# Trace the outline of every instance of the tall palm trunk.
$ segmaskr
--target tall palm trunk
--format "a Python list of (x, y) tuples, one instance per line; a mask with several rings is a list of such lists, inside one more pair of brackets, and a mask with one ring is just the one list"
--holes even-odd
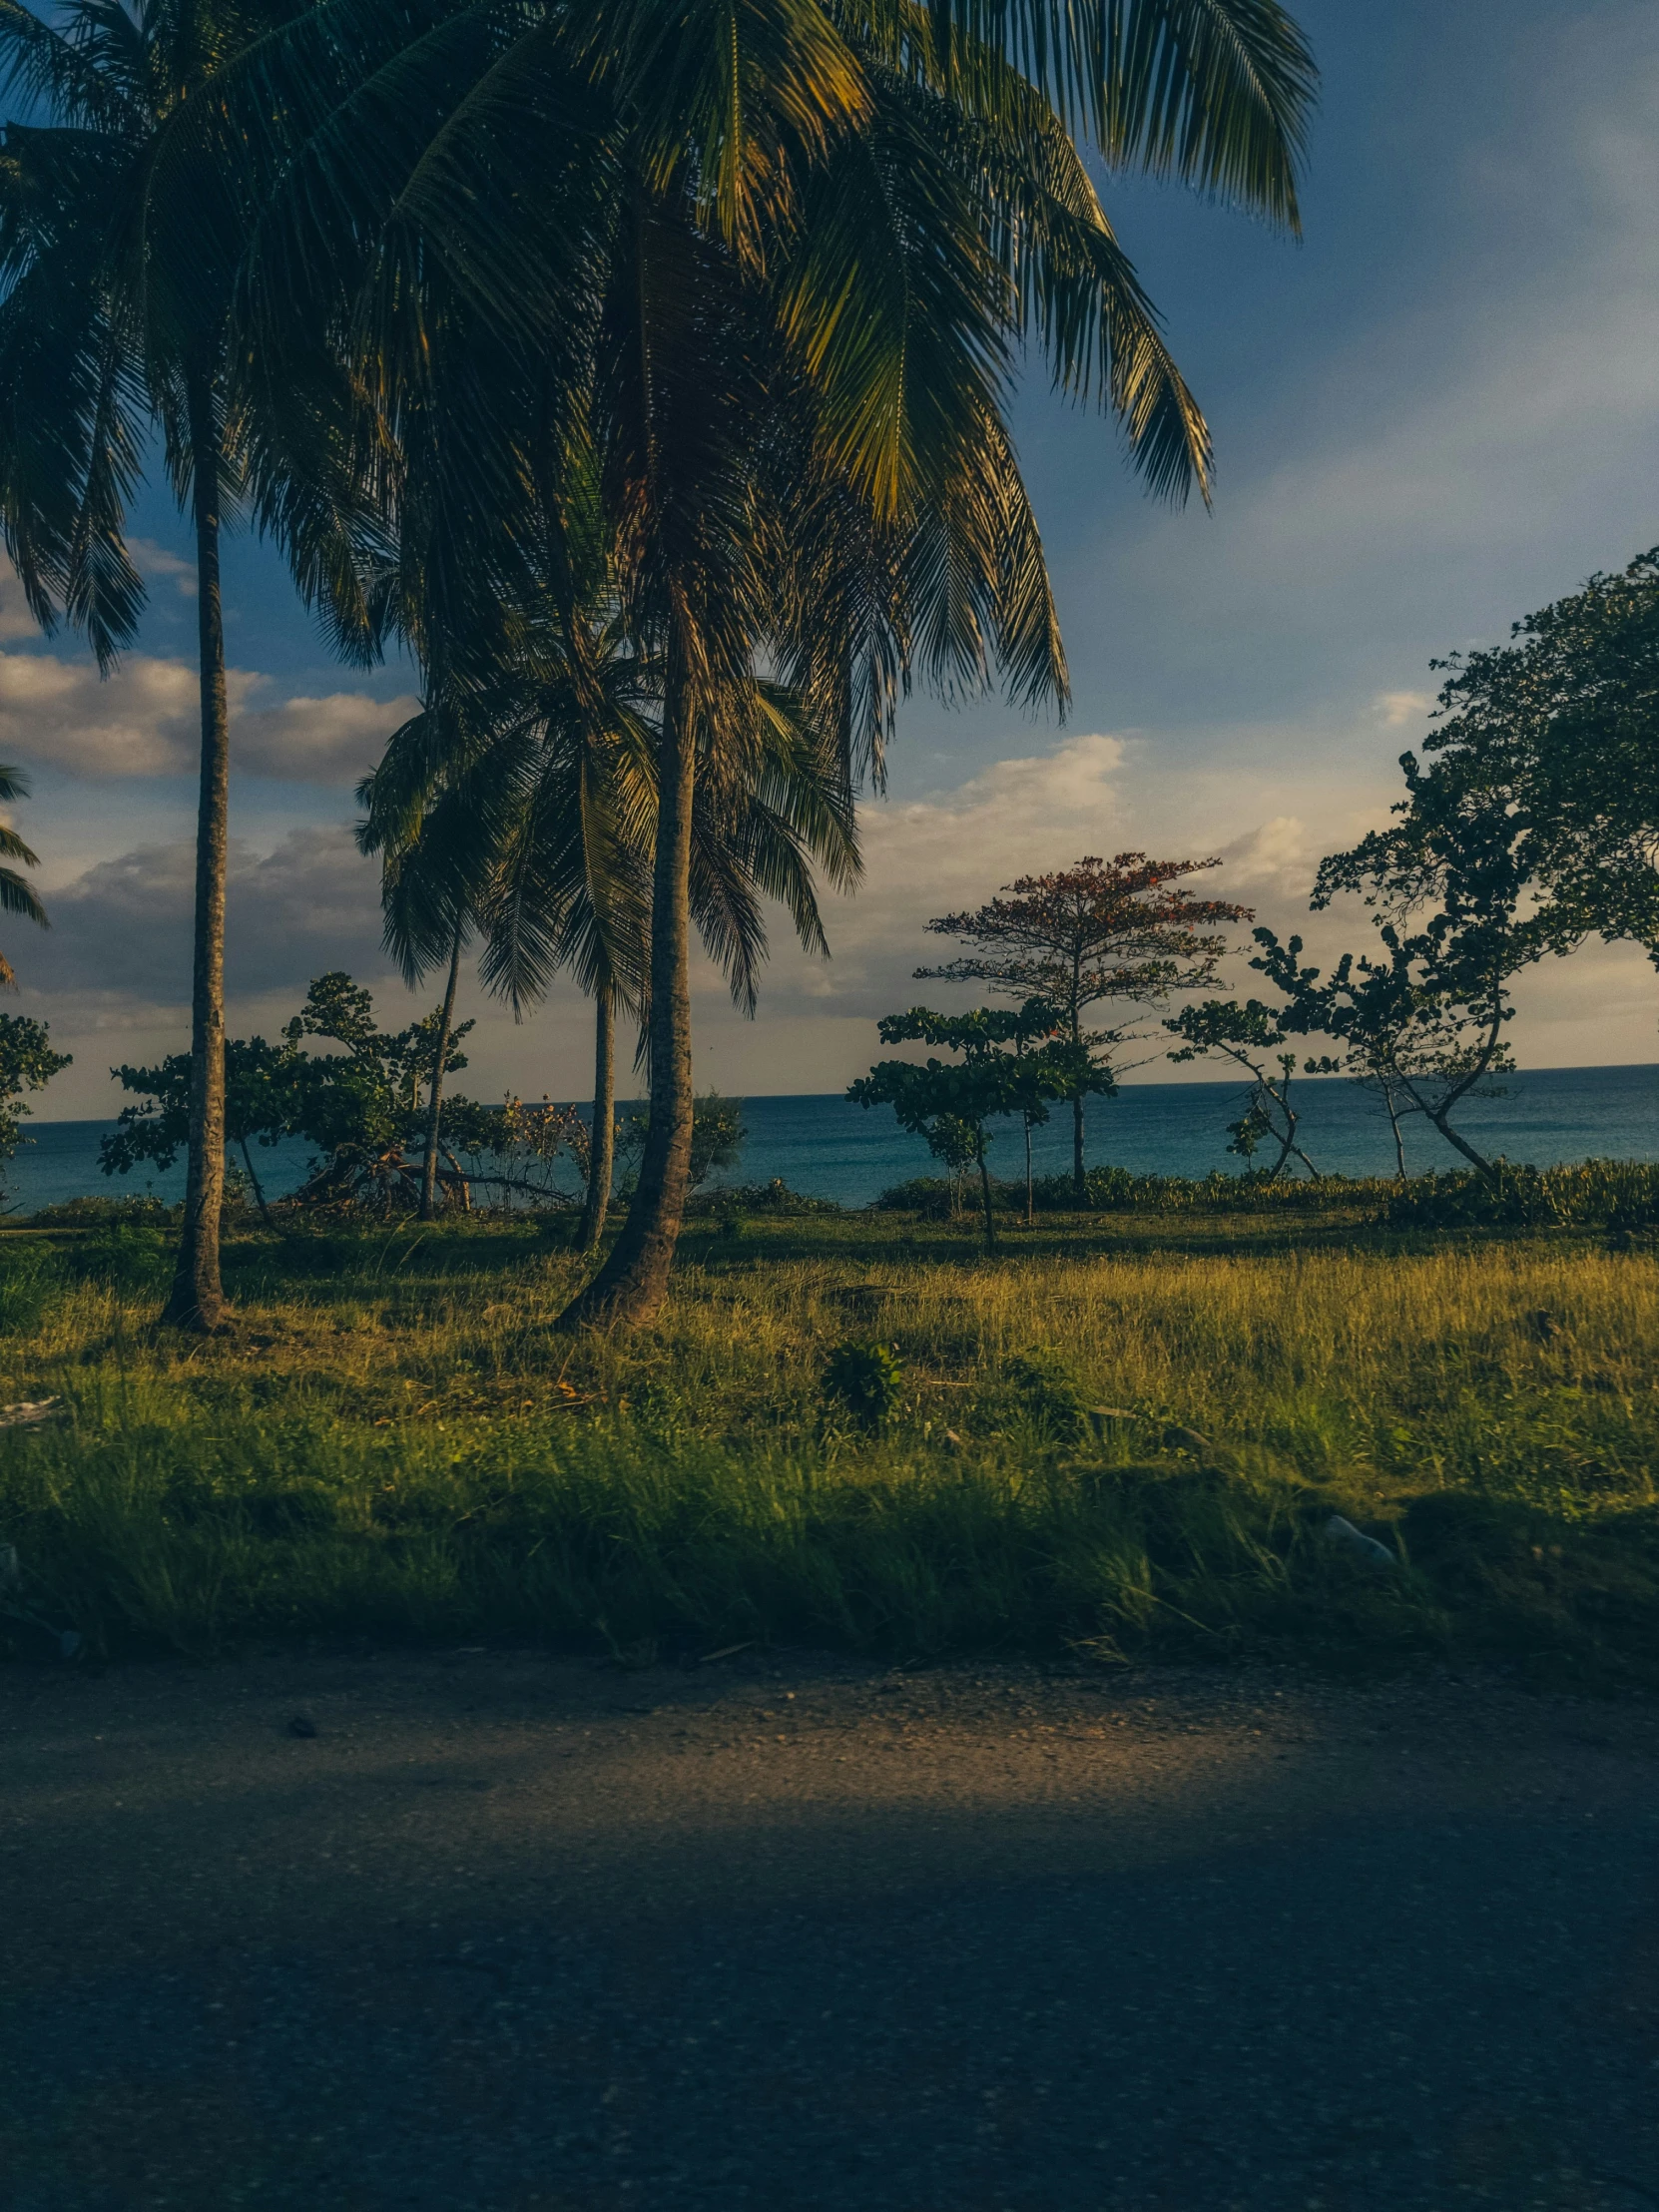
[(649, 1321), (663, 1303), (688, 1191), (694, 1104), (689, 972), (691, 834), (695, 769), (695, 726), (681, 652), (671, 645), (659, 751), (659, 799), (654, 870), (651, 966), (649, 1120), (638, 1185), (623, 1227), (599, 1273), (560, 1318), (560, 1328)]
[(208, 1334), (227, 1328), (229, 1316), (221, 1278), (220, 1236), (225, 1180), (225, 1046), (224, 959), (228, 853), (229, 729), (220, 569), (222, 454), (212, 372), (202, 368), (192, 372), (188, 390), (197, 557), (202, 738), (194, 928), (192, 1052), (187, 1185), (181, 1241), (164, 1321)]
[(429, 1104), (418, 1219), (429, 1223), (435, 1216), (436, 1183), (443, 1080), (451, 1034), (464, 925), (459, 919), (456, 924), (446, 989), (442, 1006), (429, 1089)]
[(599, 1247), (608, 1210), (614, 1171), (615, 1104), (614, 1099), (614, 988), (608, 975), (602, 977), (595, 992), (596, 1020), (595, 1070), (589, 1169), (580, 1233), (580, 1248), (585, 1254)]

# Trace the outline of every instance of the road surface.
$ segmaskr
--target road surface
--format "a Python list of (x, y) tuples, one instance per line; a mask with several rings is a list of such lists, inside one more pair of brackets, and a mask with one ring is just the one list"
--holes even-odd
[(1054, 1676), (987, 1665), (895, 1676), (831, 1660), (743, 1654), (688, 1672), (467, 1652), (0, 1672), (0, 2203), (7, 2212), (1650, 2212), (1659, 2205), (1659, 1705), (1536, 1698), (1488, 1677), (1345, 1687), (1274, 1672)]

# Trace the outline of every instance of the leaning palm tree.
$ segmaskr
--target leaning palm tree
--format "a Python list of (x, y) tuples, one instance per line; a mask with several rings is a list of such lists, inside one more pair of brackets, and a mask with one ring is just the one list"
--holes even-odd
[(663, 666), (650, 943), (651, 1134), (627, 1226), (569, 1320), (641, 1319), (662, 1299), (686, 1190), (692, 1110), (689, 975), (694, 791), (726, 751), (767, 656), (808, 680), (851, 767), (877, 772), (895, 700), (916, 679), (948, 692), (1003, 677), (1026, 699), (1064, 700), (1065, 678), (1044, 564), (1007, 430), (1007, 396), (1022, 347), (1042, 349), (1060, 386), (1112, 410), (1156, 490), (1207, 485), (1208, 435), (1092, 188), (1078, 142), (1090, 139), (1110, 166), (1168, 175), (1294, 227), (1296, 162), (1314, 77), (1305, 44), (1277, 0), (1108, 0), (1057, 12), (1040, 0), (941, 0), (929, 9), (812, 0), (738, 11), (721, 0), (560, 0), (524, 14), (469, 0), (323, 0), (256, 59), (237, 118), (266, 195), (249, 298), (265, 376), (280, 378), (287, 332), (330, 332), (379, 428), (363, 449), (429, 608), (463, 601), (580, 454), (602, 483), (628, 631)]
[[(0, 865), (0, 911), (25, 917), (43, 928), (49, 926), (47, 915), (36, 893), (14, 867)], [(8, 825), (0, 825), (0, 859), (17, 861), (27, 868), (39, 865), (38, 856)], [(29, 783), (22, 771), (12, 766), (0, 766), (0, 805), (10, 805), (29, 796)], [(16, 976), (8, 960), (0, 953), (0, 987), (16, 988)]]
[(192, 1000), (192, 1080), (185, 1222), (166, 1317), (181, 1326), (214, 1331), (227, 1321), (218, 1252), (224, 1180), (224, 935), (228, 854), (229, 723), (220, 574), (221, 527), (239, 489), (239, 429), (229, 391), (231, 283), (239, 249), (239, 207), (224, 165), (206, 160), (198, 121), (226, 61), (292, 11), (276, 0), (70, 0), (51, 24), (14, 0), (0, 0), (0, 78), (48, 121), (7, 125), (0, 155), (0, 526), (32, 611), (49, 631), (62, 615), (86, 634), (104, 669), (136, 633), (144, 590), (125, 547), (125, 518), (151, 432), (159, 427), (172, 485), (195, 537), (202, 734)]

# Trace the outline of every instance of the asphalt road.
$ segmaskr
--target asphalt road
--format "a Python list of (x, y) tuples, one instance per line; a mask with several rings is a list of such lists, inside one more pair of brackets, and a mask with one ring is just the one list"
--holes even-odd
[(1536, 1699), (1486, 1679), (1333, 1688), (1274, 1674), (1058, 1678), (986, 1668), (895, 1677), (805, 1659), (623, 1674), (566, 1662), (463, 1653), (0, 1674), (0, 2204), (9, 2212), (305, 2207), (305, 2212), (1639, 2212), (1659, 2206), (1659, 1706)]

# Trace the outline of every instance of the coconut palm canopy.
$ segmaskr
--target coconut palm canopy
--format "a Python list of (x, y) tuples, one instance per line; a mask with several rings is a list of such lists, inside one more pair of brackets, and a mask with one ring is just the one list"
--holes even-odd
[[(143, 242), (179, 366), (161, 371), (142, 348), (88, 390), (125, 392), (234, 454), (252, 498), (345, 650), (371, 657), (394, 631), (412, 646), (440, 700), (497, 628), (491, 609), (533, 602), (570, 515), (586, 501), (598, 512), (617, 619), (633, 651), (660, 667), (650, 927), (651, 1134), (629, 1223), (574, 1318), (639, 1317), (660, 1299), (685, 1193), (691, 1107), (688, 955), (700, 787), (753, 792), (740, 765), (765, 676), (837, 751), (843, 783), (879, 773), (897, 699), (916, 681), (948, 696), (1000, 681), (1017, 699), (1064, 701), (1067, 677), (1040, 538), (1014, 455), (1006, 412), (1019, 362), (1036, 352), (1060, 388), (1111, 413), (1155, 492), (1208, 494), (1209, 435), (1100, 204), (1089, 163), (1168, 176), (1295, 229), (1297, 170), (1314, 79), (1306, 43), (1277, 0), (1105, 0), (1085, 10), (950, 0), (929, 8), (805, 0), (336, 0), (252, 20), (166, 9), (138, 18), (85, 0), (68, 42), (12, 27), (16, 75), (56, 101), (65, 127), (103, 129), (108, 96), (83, 86), (81, 48), (167, 28), (168, 56), (201, 53), (188, 98), (151, 113)], [(132, 437), (42, 500), (40, 577), (78, 619), (123, 634), (120, 515), (137, 454)], [(125, 268), (107, 224), (81, 255), (78, 291), (127, 343), (135, 313), (108, 309), (107, 272)], [(77, 456), (97, 451), (103, 416), (81, 410), (64, 435)], [(203, 382), (203, 332), (224, 340)], [(51, 156), (73, 165), (72, 129)]]

